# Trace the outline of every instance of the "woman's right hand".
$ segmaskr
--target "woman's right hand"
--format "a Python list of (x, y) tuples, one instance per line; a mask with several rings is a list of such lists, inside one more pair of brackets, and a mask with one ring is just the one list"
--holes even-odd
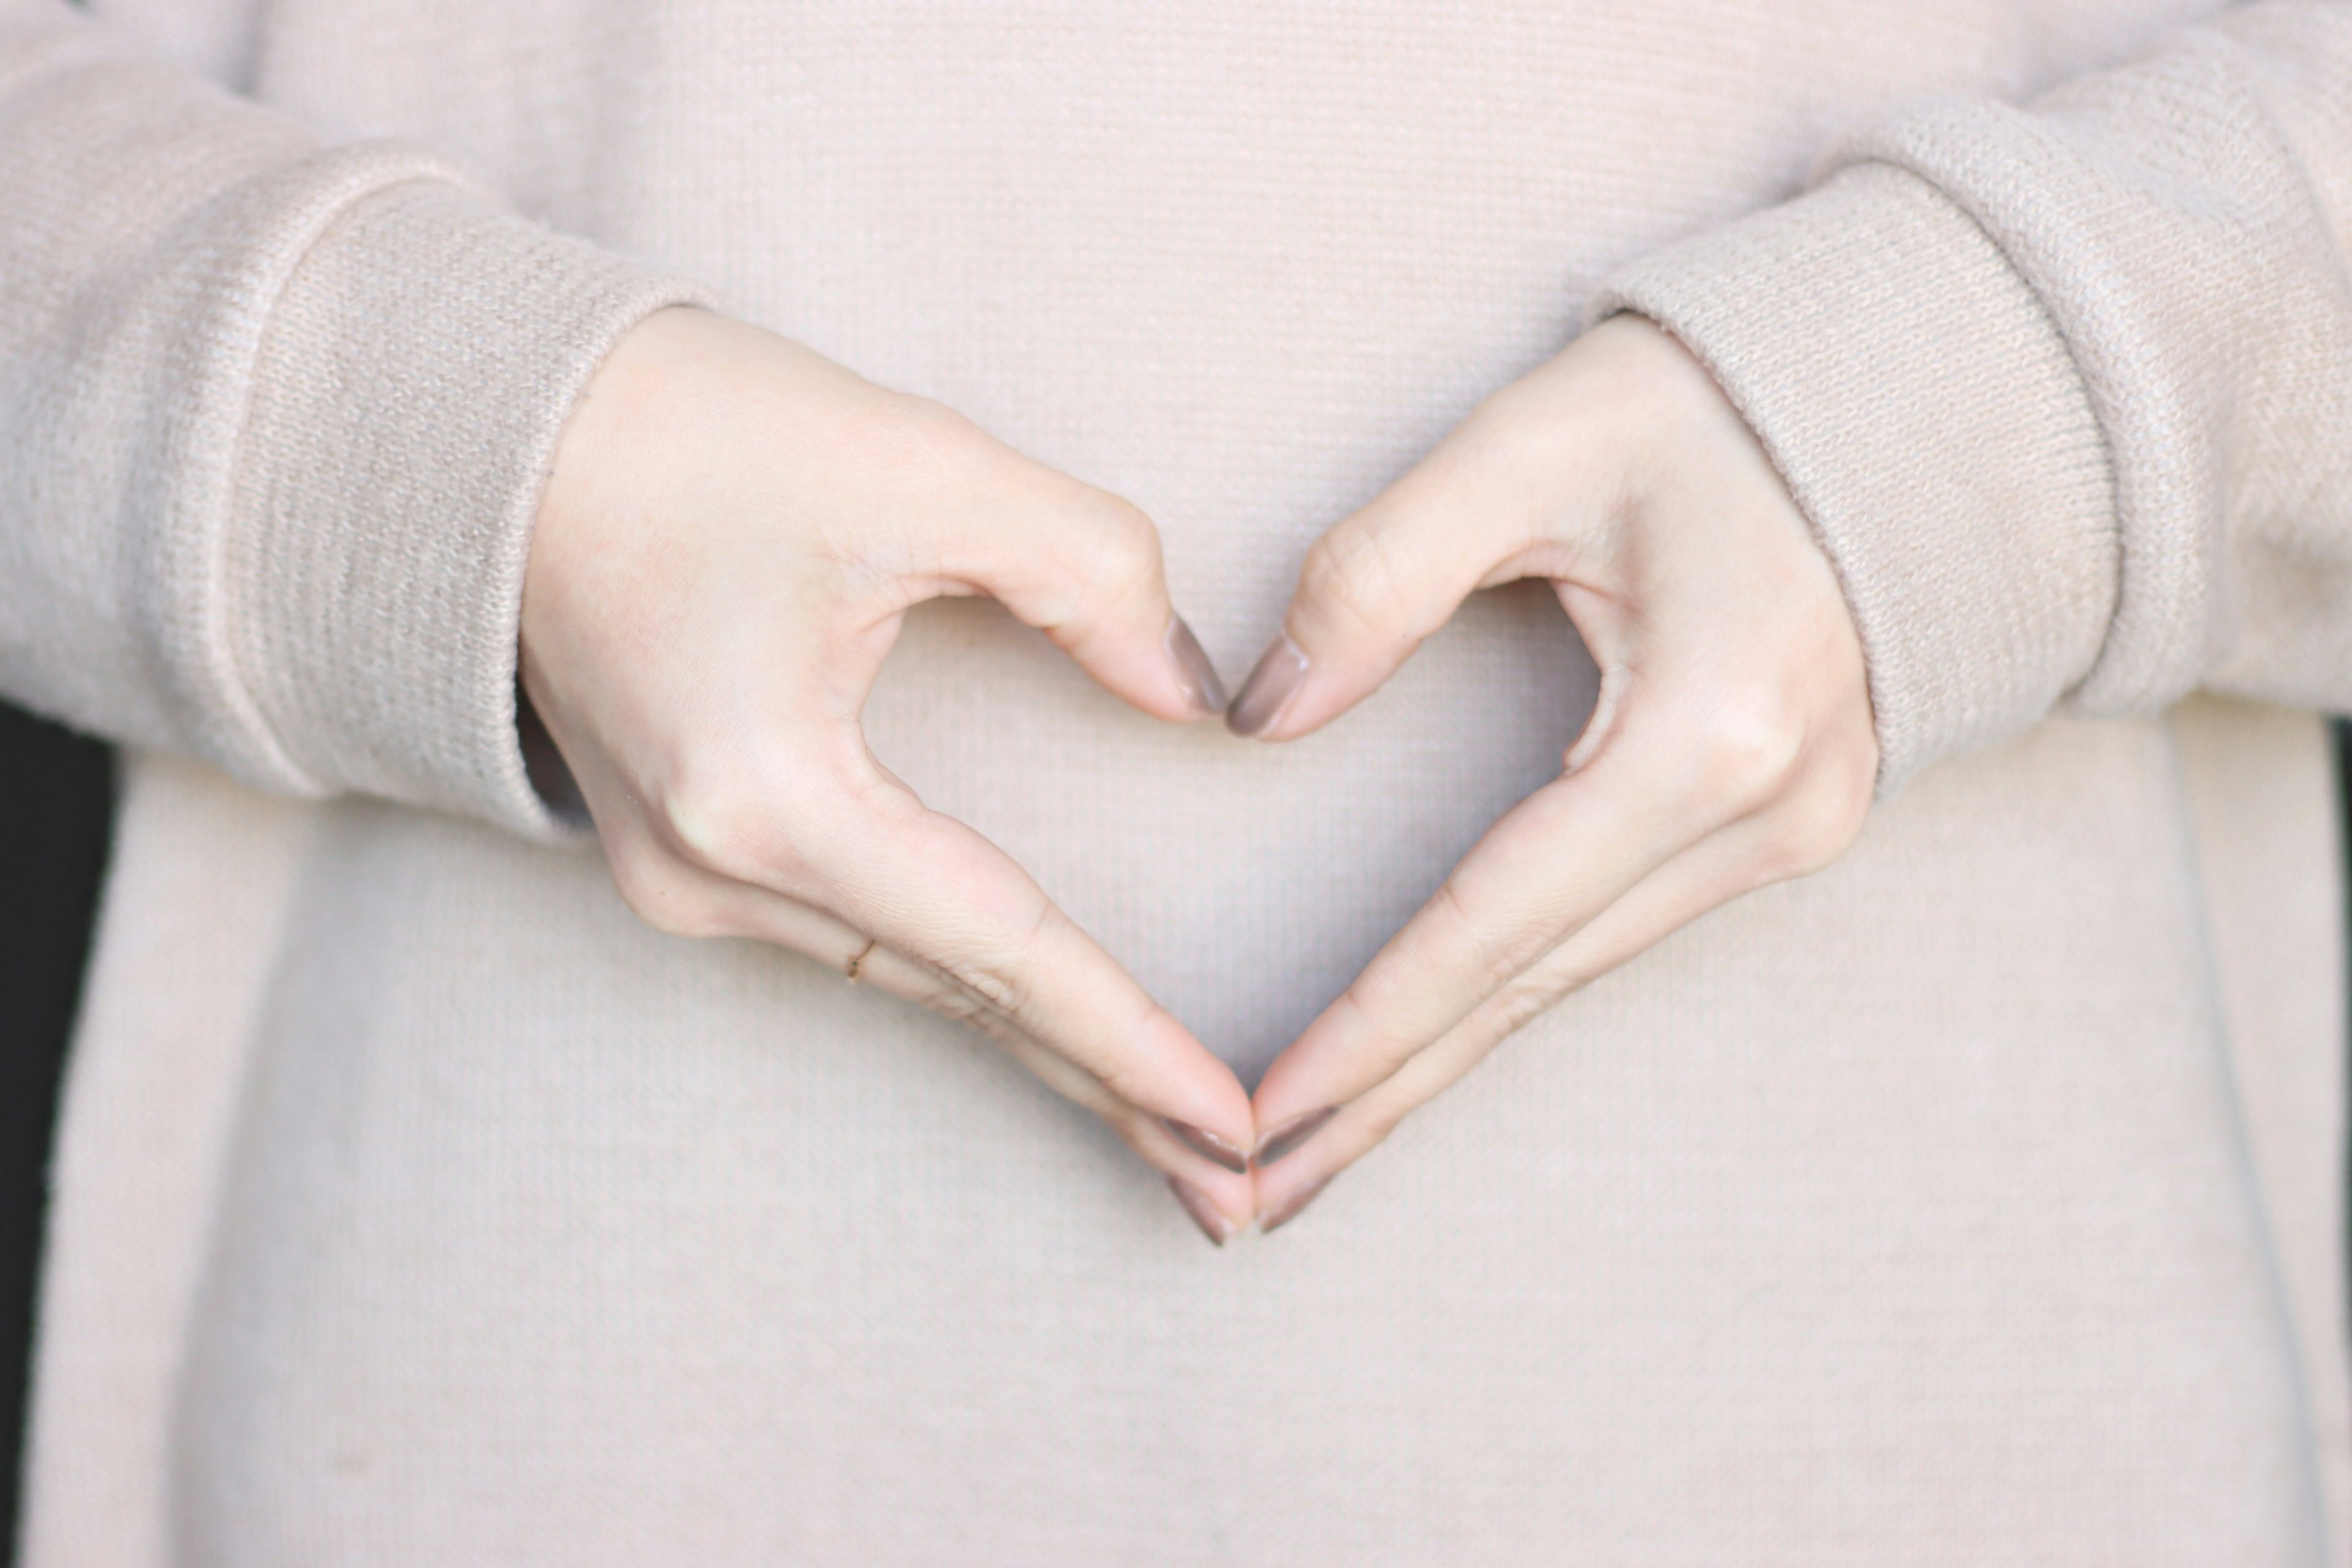
[(666, 932), (761, 938), (980, 1027), (1058, 1091), (1094, 1110), (1171, 1182), (1192, 1216), (1219, 1242), (1250, 1219), (1254, 1195), (1241, 1158), (1255, 1136), (1248, 1096), (1232, 1073), (1060, 910), (1020, 867), (969, 826), (927, 808), (869, 752), (860, 710), (909, 606), (941, 595), (987, 594), (1049, 637), (1109, 690), (1160, 719), (1187, 722), (1223, 710), (1214, 672), (1171, 605), (1155, 528), (1131, 505), (1018, 455), (943, 406), (880, 388), (801, 346), (726, 317), (678, 308), (653, 314), (620, 342), (568, 420), (537, 521), (525, 584), (520, 657), (524, 688), (576, 779), (624, 898)]

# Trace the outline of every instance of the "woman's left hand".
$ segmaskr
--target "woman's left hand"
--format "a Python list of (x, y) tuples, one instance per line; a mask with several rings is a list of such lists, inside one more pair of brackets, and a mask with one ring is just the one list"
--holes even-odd
[(1878, 759), (1861, 646), (1832, 569), (1757, 440), (1703, 367), (1651, 322), (1623, 315), (1599, 325), (1543, 367), (1490, 398), (1424, 461), (1314, 545), (1278, 639), (1234, 700), (1229, 721), (1237, 731), (1275, 742), (1309, 733), (1370, 694), (1475, 590), (1532, 575), (1550, 579), (1603, 675), (1598, 703), (1562, 773), (1496, 822), (1423, 908), (1269, 1069), (1255, 1096), (1259, 1224), (1276, 1226), (1525, 1021), (1703, 913), (1748, 890), (1826, 866), (1855, 839), (1871, 802)]

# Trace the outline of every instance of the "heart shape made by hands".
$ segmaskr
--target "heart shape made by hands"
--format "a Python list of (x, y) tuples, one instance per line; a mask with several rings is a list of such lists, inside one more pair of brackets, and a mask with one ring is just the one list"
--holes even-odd
[[(1499, 814), (1551, 778), (1592, 707), (1599, 676), (1549, 584), (1524, 582), (1478, 595), (1377, 695), (1340, 722), (1296, 743), (1274, 748), (1237, 739), (1213, 722), (1173, 728), (1137, 713), (1099, 689), (1045, 639), (984, 600), (937, 601), (913, 613), (866, 708), (866, 731), (877, 756), (935, 808), (960, 816), (1005, 848), (1158, 999), (1253, 1087), (1267, 1064), (1339, 992)], [(1225, 664), (1260, 631), (1239, 627), (1222, 643)]]

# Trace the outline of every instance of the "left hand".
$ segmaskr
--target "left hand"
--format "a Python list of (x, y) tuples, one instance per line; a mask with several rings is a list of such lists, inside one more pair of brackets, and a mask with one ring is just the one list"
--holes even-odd
[(1687, 922), (1744, 892), (1826, 866), (1855, 839), (1872, 799), (1878, 758), (1861, 645), (1832, 567), (1757, 440), (1704, 368), (1654, 324), (1625, 315), (1601, 323), (1547, 364), (1492, 397), (1422, 463), (1313, 546), (1278, 639), (1233, 703), (1235, 731), (1276, 742), (1308, 734), (1371, 693), (1475, 590), (1533, 575), (1549, 579), (1603, 676), (1595, 710), (1556, 779), (1496, 821), (1412, 919), (1270, 1068), (1256, 1093), (1258, 1222), (1271, 1230), (1528, 1019)]
[(524, 688), (583, 793), (623, 899), (650, 925), (677, 935), (762, 940), (980, 1028), (1051, 1087), (1095, 1112), (1156, 1170), (1209, 1238), (1220, 1244), (1248, 1222), (1253, 1192), (1242, 1155), (1255, 1133), (1246, 1092), (1234, 1075), (1053, 901), (1024, 868), (964, 823), (929, 808), (871, 754), (863, 706), (910, 606), (940, 595), (986, 592), (1052, 639), (1108, 689), (1161, 720), (1192, 722), (1223, 705), (1214, 673), (1171, 605), (1157, 531), (1132, 505), (1026, 458), (943, 406), (880, 387), (783, 338), (698, 309), (657, 310), (623, 336), (568, 418), (532, 533), (520, 652)]

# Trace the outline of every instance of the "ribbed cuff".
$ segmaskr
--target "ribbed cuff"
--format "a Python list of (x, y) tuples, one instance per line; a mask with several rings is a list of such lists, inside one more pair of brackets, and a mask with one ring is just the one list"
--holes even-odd
[(1632, 310), (1659, 322), (1706, 365), (1760, 438), (1840, 575), (1864, 645), (1882, 754), (1882, 791), (1938, 757), (1991, 742), (2035, 723), (2093, 668), (2115, 610), (2119, 559), (2111, 467), (2082, 376), (2040, 301), (1976, 223), (1925, 181), (1888, 164), (1862, 163), (1844, 169), (1810, 195), (1650, 256), (1611, 280), (1590, 306), (1591, 319)]
[(236, 679), (297, 789), (360, 791), (480, 816), (543, 840), (572, 834), (530, 787), (517, 732), (516, 662), (521, 588), (536, 507), (566, 414), (615, 340), (647, 313), (671, 304), (706, 302), (694, 286), (501, 212), (450, 182), (420, 178), (369, 194), (339, 215), (305, 253), (273, 306), (254, 371), (221, 566), (225, 626)]

